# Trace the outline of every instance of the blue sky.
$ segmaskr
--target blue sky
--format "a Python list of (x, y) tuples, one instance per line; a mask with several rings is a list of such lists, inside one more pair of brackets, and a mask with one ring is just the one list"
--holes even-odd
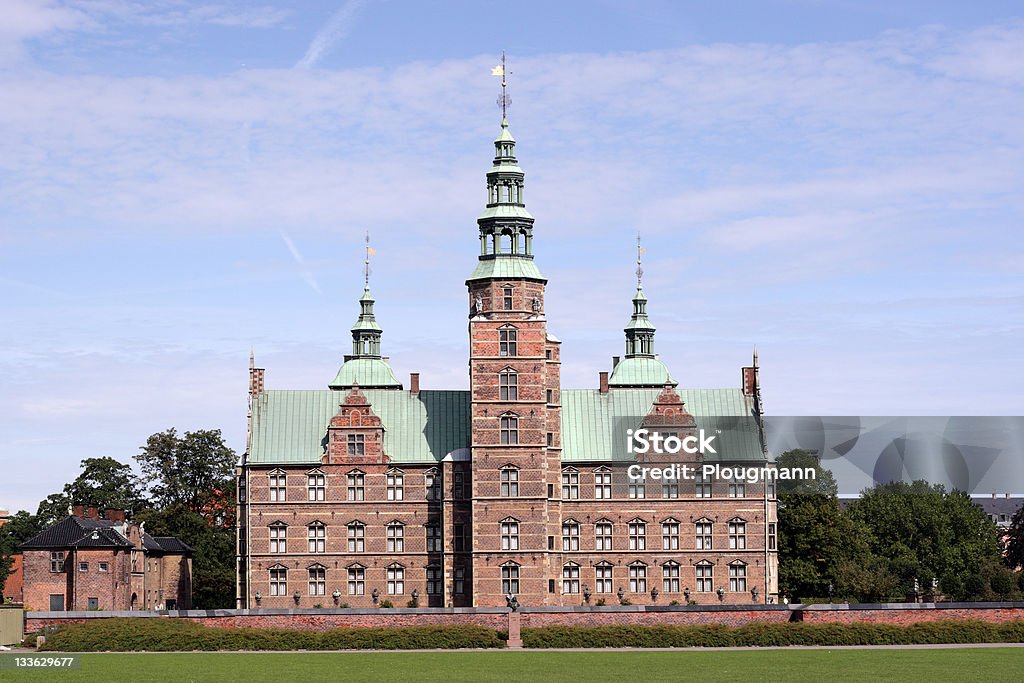
[(368, 229), (378, 250), (372, 274), (385, 348), (400, 378), (419, 370), (425, 389), (466, 387), (465, 281), (477, 256), (476, 225), (497, 128), (497, 80), (488, 75), (502, 49), (509, 53), (513, 130), (527, 178), (526, 203), (536, 217), (538, 263), (550, 281), (547, 307), (552, 331), (564, 341), (564, 386), (586, 388), (620, 351), (633, 285), (633, 238), (639, 230), (648, 249), (645, 282), (660, 355), (686, 387), (734, 386), (757, 343), (767, 410), (774, 414), (1021, 415), (1024, 179), (1024, 19), (1017, 3), (817, 1), (735, 2), (427, 2), (189, 3), (169, 0), (4, 1), (0, 41), (0, 274), (0, 506), (30, 509), (75, 476), (79, 459), (107, 454), (128, 462), (149, 434), (164, 429), (222, 428), (232, 447), (243, 450), (248, 354), (253, 348), (272, 388), (323, 388), (346, 352), (361, 285), (362, 234)]

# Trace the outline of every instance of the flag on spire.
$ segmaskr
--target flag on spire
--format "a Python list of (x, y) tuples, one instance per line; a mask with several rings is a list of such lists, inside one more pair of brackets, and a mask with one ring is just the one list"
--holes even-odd
[(492, 68), (491, 73), (492, 76), (504, 76), (504, 64), (500, 64)]

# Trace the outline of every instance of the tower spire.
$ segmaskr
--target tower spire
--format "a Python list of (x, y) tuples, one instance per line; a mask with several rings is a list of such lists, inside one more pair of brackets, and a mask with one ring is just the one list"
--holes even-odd
[(367, 229), (365, 236), (365, 246), (364, 269), (364, 289), (368, 291), (369, 287), (369, 276), (370, 272), (369, 263), (369, 258), (371, 254), (376, 252), (370, 247), (370, 237)]
[(639, 231), (636, 238), (637, 248), (637, 259), (636, 261), (637, 265), (636, 274), (638, 291), (642, 286), (642, 278), (643, 274), (642, 263), (642, 256), (645, 251), (641, 244), (641, 237)]

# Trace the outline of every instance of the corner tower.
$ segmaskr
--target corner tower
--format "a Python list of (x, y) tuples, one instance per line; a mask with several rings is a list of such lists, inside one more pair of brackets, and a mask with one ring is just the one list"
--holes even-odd
[(480, 250), (477, 267), (467, 281), (469, 300), (473, 553), (473, 593), (475, 606), (504, 606), (506, 593), (514, 593), (523, 604), (540, 605), (551, 601), (548, 578), (555, 575), (548, 539), (560, 525), (559, 501), (556, 497), (560, 473), (560, 385), (559, 342), (548, 334), (544, 302), (546, 281), (533, 261), (533, 218), (523, 204), (524, 174), (515, 157), (515, 142), (503, 117), (491, 169), (487, 174), (487, 205), (478, 219)]

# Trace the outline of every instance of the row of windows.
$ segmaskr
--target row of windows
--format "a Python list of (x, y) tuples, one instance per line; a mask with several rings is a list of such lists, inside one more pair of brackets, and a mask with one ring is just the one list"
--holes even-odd
[[(661, 523), (661, 550), (675, 550), (680, 548), (680, 533), (681, 524), (677, 520), (669, 519)], [(694, 522), (695, 549), (700, 550), (713, 550), (713, 523), (705, 518)], [(628, 522), (628, 544), (630, 550), (647, 550), (647, 524), (639, 520)], [(595, 525), (595, 536), (594, 549), (600, 551), (613, 551), (613, 523), (609, 521), (597, 521)], [(562, 551), (567, 552), (580, 551), (580, 524), (571, 520), (562, 524)], [(727, 522), (729, 549), (746, 549), (746, 522), (738, 519)], [(770, 548), (774, 550), (775, 523), (769, 524)]]
[[(326, 553), (327, 527), (318, 521), (307, 525), (307, 553)], [(269, 553), (288, 553), (287, 525), (282, 522), (277, 522), (269, 525)], [(360, 522), (354, 522), (347, 525), (347, 552), (365, 552), (366, 525)], [(405, 525), (398, 522), (386, 525), (386, 542), (387, 552), (404, 552)], [(426, 546), (428, 552), (440, 552), (442, 548), (440, 527), (431, 525), (426, 527)], [(464, 531), (462, 525), (457, 525), (457, 531)]]
[[(326, 596), (327, 578), (327, 569), (321, 565), (313, 565), (306, 570), (307, 594), (311, 596)], [(405, 595), (405, 567), (397, 562), (386, 567), (386, 590), (389, 595)], [(268, 569), (269, 581), (269, 595), (274, 596), (288, 596), (288, 569), (280, 564)], [(366, 568), (360, 565), (352, 565), (346, 569), (347, 583), (347, 594), (357, 596), (365, 594)], [(426, 569), (426, 594), (431, 595), (440, 594), (442, 590), (442, 578), (441, 567), (429, 565)], [(453, 594), (465, 594), (465, 567), (454, 567)]]
[[(642, 562), (632, 562), (627, 567), (629, 593), (645, 593), (648, 589), (648, 566)], [(677, 593), (681, 591), (681, 569), (678, 563), (671, 561), (662, 564), (662, 593)], [(697, 592), (712, 592), (714, 581), (714, 566), (708, 562), (694, 564), (694, 578)], [(614, 582), (614, 566), (609, 563), (600, 563), (595, 566), (595, 585), (597, 593), (612, 593)], [(580, 565), (571, 562), (564, 565), (562, 571), (562, 594), (580, 593)], [(728, 565), (729, 583), (729, 592), (746, 592), (746, 577), (747, 565), (741, 562), (735, 562)]]
[[(274, 502), (287, 502), (287, 474), (281, 470), (274, 470), (269, 475), (269, 501)], [(354, 470), (346, 474), (346, 490), (347, 500), (360, 501), (365, 500), (365, 472)], [(400, 470), (393, 469), (386, 472), (386, 484), (387, 500), (405, 500), (405, 488), (404, 473)], [(326, 497), (326, 476), (317, 470), (307, 474), (307, 501), (324, 501)], [(441, 500), (441, 482), (436, 470), (429, 470), (425, 475), (425, 494), (427, 500)], [(457, 497), (463, 497), (464, 490), (464, 477), (462, 472), (455, 474), (455, 481)], [(245, 502), (244, 484), (239, 489), (240, 502)], [(364, 435), (348, 435), (361, 439)]]
[[(562, 470), (561, 481), (561, 499), (580, 499), (580, 472), (571, 466)], [(593, 472), (594, 482), (594, 499), (608, 499), (612, 497), (612, 471), (606, 468), (599, 468)], [(694, 497), (699, 498), (712, 498), (713, 492), (711, 479), (697, 478), (694, 482)], [(628, 489), (628, 497), (632, 499), (642, 499), (647, 497), (647, 488), (645, 482), (629, 480)], [(746, 498), (746, 483), (742, 481), (729, 481), (727, 490), (729, 498)], [(662, 498), (679, 498), (681, 494), (681, 484), (674, 482), (666, 482), (661, 485)], [(767, 482), (769, 497), (775, 497), (774, 482)]]

